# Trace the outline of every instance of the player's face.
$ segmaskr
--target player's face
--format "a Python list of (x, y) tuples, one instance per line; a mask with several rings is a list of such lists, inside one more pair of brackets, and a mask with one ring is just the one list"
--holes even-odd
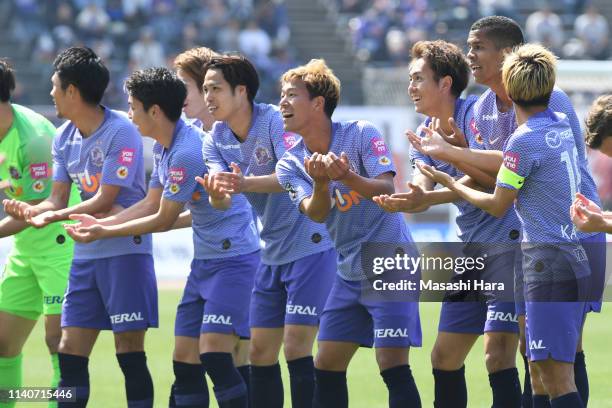
[(138, 129), (142, 136), (151, 136), (152, 119), (148, 113), (144, 109), (144, 107), (141, 101), (135, 98), (130, 95), (128, 98), (128, 103), (129, 107), (128, 114), (129, 118)]
[(599, 149), (602, 153), (610, 157), (612, 157), (612, 135), (608, 135), (607, 137), (604, 137), (601, 145)]
[(474, 30), (469, 33), (467, 43), (469, 50), (467, 57), (471, 71), (477, 83), (489, 86), (497, 82), (501, 81), (501, 69), (505, 53), (503, 49), (497, 49), (493, 41), (486, 37), (485, 33), (481, 30)]
[(67, 97), (66, 95), (67, 91), (62, 89), (60, 80), (58, 74), (55, 72), (51, 78), (52, 85), (52, 89), (50, 93), (56, 110), (56, 114), (58, 118), (64, 118), (66, 113), (66, 105)]
[(410, 80), (408, 91), (409, 95), (414, 103), (416, 112), (429, 116), (432, 116), (440, 102), (441, 91), (439, 87), (440, 83), (434, 79), (434, 74), (424, 58), (419, 58), (411, 63), (409, 74)]
[(238, 108), (240, 105), (240, 97), (237, 86), (233, 91), (230, 85), (224, 78), (222, 71), (214, 69), (209, 69), (206, 74), (204, 79), (203, 88), (205, 102), (209, 113), (218, 121), (227, 121)]
[(304, 128), (308, 126), (309, 120), (311, 115), (314, 111), (313, 103), (314, 99), (311, 99), (305, 84), (301, 79), (294, 79), (290, 81), (282, 83), (281, 98), (279, 105), (281, 114), (283, 118), (284, 126), (286, 131), (298, 133)]
[(186, 116), (190, 118), (202, 118), (205, 116), (209, 116), (208, 109), (204, 100), (204, 96), (202, 92), (198, 87), (194, 79), (190, 75), (179, 69), (177, 73), (178, 78), (184, 82), (187, 90), (187, 95), (183, 106), (183, 110)]

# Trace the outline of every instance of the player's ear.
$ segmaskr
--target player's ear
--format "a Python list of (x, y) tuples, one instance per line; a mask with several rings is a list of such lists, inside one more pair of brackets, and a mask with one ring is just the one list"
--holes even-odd
[(439, 84), (441, 90), (450, 91), (452, 87), (452, 77), (449, 75), (447, 75), (440, 79)]
[(315, 96), (317, 97), (313, 98), (313, 107), (314, 107), (316, 111), (324, 111), (325, 105), (325, 98), (322, 96)]

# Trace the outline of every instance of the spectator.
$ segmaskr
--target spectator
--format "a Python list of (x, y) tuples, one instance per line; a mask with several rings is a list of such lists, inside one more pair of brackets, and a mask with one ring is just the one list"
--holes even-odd
[(272, 44), (270, 38), (267, 33), (258, 26), (256, 20), (250, 20), (246, 25), (246, 26), (241, 32), (238, 39), (240, 51), (253, 60), (256, 65), (268, 62), (267, 61), (267, 57), (271, 49)]
[(129, 52), (131, 69), (136, 70), (148, 68), (165, 66), (165, 58), (162, 45), (154, 39), (154, 35), (152, 29), (149, 27), (145, 27), (141, 32), (139, 40), (132, 45)]
[(77, 16), (77, 26), (81, 33), (87, 38), (99, 38), (104, 34), (110, 22), (110, 18), (104, 9), (100, 7), (97, 3), (93, 2), (87, 5)]
[(601, 15), (595, 7), (591, 5), (587, 9), (585, 13), (577, 17), (574, 27), (575, 34), (580, 41), (584, 52), (584, 57), (592, 59), (606, 59), (608, 55), (608, 42), (609, 30), (608, 23), (605, 17)]
[(289, 32), (287, 11), (283, 0), (266, 0), (258, 7), (257, 16), (258, 25), (270, 36), (275, 46), (280, 47), (286, 46), (289, 40)]
[(218, 51), (224, 52), (233, 51), (237, 51), (239, 48), (239, 42), (240, 30), (241, 26), (239, 20), (229, 20), (227, 24), (218, 31), (216, 39), (217, 47)]
[(542, 9), (533, 13), (527, 18), (526, 25), (526, 33), (528, 41), (540, 43), (558, 54), (559, 54), (563, 45), (563, 33), (562, 22), (559, 16), (553, 12), (547, 3)]

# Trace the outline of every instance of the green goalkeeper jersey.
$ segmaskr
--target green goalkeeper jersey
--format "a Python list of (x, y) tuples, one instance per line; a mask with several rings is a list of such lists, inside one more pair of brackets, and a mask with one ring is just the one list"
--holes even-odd
[[(51, 191), (52, 179), (52, 157), (51, 148), (56, 129), (47, 119), (31, 110), (16, 104), (12, 104), (13, 114), (13, 123), (5, 136), (0, 142), (0, 184), (9, 198), (23, 201), (42, 200), (48, 197)], [(14, 235), (14, 246), (12, 250), (13, 254), (32, 256), (71, 256), (73, 249), (73, 242), (63, 229), (62, 222), (57, 222), (40, 229), (30, 227)], [(80, 201), (77, 189), (73, 186), (71, 193), (69, 206)]]

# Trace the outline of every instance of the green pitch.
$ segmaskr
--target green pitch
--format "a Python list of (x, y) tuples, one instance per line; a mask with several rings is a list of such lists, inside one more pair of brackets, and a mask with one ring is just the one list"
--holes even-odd
[[(591, 387), (589, 407), (612, 407), (612, 401), (609, 397), (609, 380), (612, 376), (612, 349), (610, 340), (612, 336), (612, 306), (605, 303), (603, 314), (589, 314), (585, 331), (585, 347)], [(172, 365), (174, 312), (180, 296), (180, 290), (160, 290), (160, 328), (151, 330), (147, 336), (146, 350), (150, 369), (154, 380), (156, 407), (167, 407), (169, 389), (173, 380)], [(91, 356), (90, 365), (91, 396), (89, 406), (95, 408), (125, 407), (125, 395), (122, 374), (116, 362), (112, 336), (109, 332), (102, 332)], [(367, 408), (386, 407), (387, 392), (379, 375), (372, 350), (361, 349), (356, 355), (348, 371), (350, 399), (350, 406)], [(423, 303), (420, 308), (424, 343), (422, 348), (411, 350), (411, 365), (421, 396), (424, 407), (431, 407), (433, 403), (433, 383), (429, 355), (435, 338), (440, 304), (435, 303)], [(44, 341), (43, 328), (40, 320), (24, 350), (24, 386), (47, 386), (50, 378), (50, 364)], [(491, 407), (490, 391), (482, 349), (482, 341), (478, 341), (466, 364), (466, 371), (470, 407)], [(285, 406), (290, 408), (289, 387), (286, 366), (282, 364), (285, 388)], [(18, 404), (18, 407), (47, 407), (41, 403)], [(517, 361), (522, 381), (522, 360)], [(210, 407), (216, 407), (213, 396)]]

